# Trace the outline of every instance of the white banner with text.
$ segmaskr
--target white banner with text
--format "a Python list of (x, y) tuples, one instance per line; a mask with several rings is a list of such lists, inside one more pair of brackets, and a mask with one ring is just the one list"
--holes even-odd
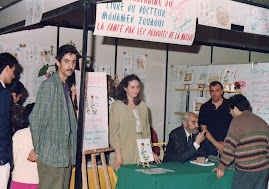
[(94, 35), (98, 35), (105, 36), (123, 38), (140, 40), (187, 45), (192, 45), (195, 36), (196, 26), (196, 4), (195, 0), (122, 0), (122, 2), (112, 2), (100, 4), (97, 5), (96, 17), (96, 21)]

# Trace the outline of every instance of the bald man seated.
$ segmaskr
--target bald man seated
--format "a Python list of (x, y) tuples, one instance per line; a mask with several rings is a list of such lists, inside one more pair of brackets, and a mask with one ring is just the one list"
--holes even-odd
[(164, 160), (166, 162), (186, 162), (192, 160), (193, 160), (198, 163), (204, 163), (207, 156), (206, 152), (204, 148), (203, 142), (205, 138), (205, 131), (201, 132), (199, 132), (198, 118), (197, 115), (191, 112), (186, 112), (183, 117), (182, 126), (175, 129), (170, 133), (168, 145), (167, 144)]

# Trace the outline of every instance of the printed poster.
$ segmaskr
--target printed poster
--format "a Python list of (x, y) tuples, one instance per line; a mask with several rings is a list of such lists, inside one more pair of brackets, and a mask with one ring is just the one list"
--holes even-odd
[(223, 71), (222, 75), (222, 79), (221, 83), (224, 85), (233, 85), (234, 83), (234, 77), (236, 72), (236, 68), (225, 68)]
[(151, 168), (149, 169), (135, 169), (135, 171), (140, 172), (151, 175), (152, 174), (161, 174), (174, 172), (176, 171), (162, 168)]
[(41, 21), (44, 10), (44, 0), (26, 0), (27, 9), (27, 13), (25, 22), (25, 26), (29, 26), (40, 22)]
[(250, 71), (248, 74), (249, 75), (246, 96), (249, 101), (252, 108), (252, 112), (263, 119), (268, 125), (269, 123), (269, 92), (268, 94), (269, 88), (268, 82), (269, 74), (269, 68), (268, 63), (260, 63), (257, 65), (252, 69)]
[(193, 111), (195, 114), (199, 114), (200, 109), (203, 103), (204, 104), (205, 103), (207, 99), (205, 98), (207, 97), (194, 97), (193, 100)]
[(41, 64), (40, 58), (40, 54), (39, 47), (25, 47), (24, 50), (24, 64)]
[(20, 64), (22, 60), (22, 52), (20, 47), (18, 46), (7, 46), (3, 48), (4, 52), (7, 52), (11, 54), (17, 59)]
[(214, 81), (218, 81), (221, 82), (221, 78), (222, 70), (221, 68), (216, 68), (212, 66), (209, 66), (208, 71), (207, 81), (208, 83), (209, 84)]
[(123, 72), (122, 76), (123, 74), (123, 78), (128, 75), (134, 74), (133, 73), (133, 68), (130, 66), (123, 66), (122, 70), (123, 68), (122, 72), (123, 70)]
[(99, 68), (99, 72), (104, 72), (107, 74), (105, 75), (110, 75), (110, 66), (108, 65), (100, 65)]
[(187, 66), (173, 65), (171, 65), (171, 70), (172, 72), (171, 77), (172, 75), (172, 80), (177, 81), (179, 82), (177, 83), (183, 83), (184, 78), (184, 74), (187, 68)]
[[(85, 85), (85, 101), (84, 120), (84, 124), (83, 147), (83, 151), (95, 149), (106, 148), (108, 147), (108, 114), (107, 93), (107, 89), (106, 72), (88, 72), (86, 76)], [(80, 90), (80, 71), (76, 71), (76, 80), (77, 98), (79, 103), (79, 95), (78, 91)]]
[(197, 69), (196, 70), (196, 77), (195, 75), (196, 79), (196, 83), (199, 84), (207, 84), (208, 68), (207, 66), (201, 66)]
[(259, 34), (264, 35), (269, 35), (269, 11), (268, 9), (252, 6), (246, 6), (244, 10), (245, 14), (244, 19), (245, 17), (244, 32)]
[(110, 2), (97, 4), (96, 17), (96, 26), (94, 31), (94, 35), (98, 35), (105, 36), (140, 40), (186, 45), (192, 45), (195, 36), (196, 26), (196, 0), (163, 0), (165, 1), (158, 0), (154, 1), (148, 0), (143, 1), (137, 0), (122, 0), (122, 2)]
[(183, 79), (183, 83), (186, 84), (193, 84), (194, 82), (195, 73), (195, 69), (186, 69), (184, 73)]
[(127, 53), (125, 53), (124, 58), (124, 67), (131, 67), (136, 70), (141, 72), (145, 72), (146, 70), (146, 55), (142, 55)]
[(221, 28), (226, 29), (231, 29), (231, 15), (232, 9), (230, 1), (226, 0), (198, 0), (197, 13), (198, 11), (198, 23), (201, 25), (205, 25), (213, 27)]
[(151, 144), (150, 145), (150, 140), (148, 139), (137, 139), (137, 145), (139, 154), (140, 162), (142, 162), (142, 163), (154, 161), (154, 160)]

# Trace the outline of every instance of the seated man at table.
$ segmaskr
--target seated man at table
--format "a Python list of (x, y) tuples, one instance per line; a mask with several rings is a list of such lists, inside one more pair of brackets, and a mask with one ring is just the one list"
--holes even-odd
[(206, 156), (206, 152), (201, 144), (204, 141), (205, 137), (204, 138), (205, 131), (199, 133), (198, 119), (197, 115), (191, 112), (186, 112), (183, 117), (183, 126), (177, 128), (172, 131), (169, 136), (169, 141), (166, 150), (164, 161), (167, 162), (185, 162), (190, 160), (194, 160), (198, 163), (204, 163), (205, 158)]

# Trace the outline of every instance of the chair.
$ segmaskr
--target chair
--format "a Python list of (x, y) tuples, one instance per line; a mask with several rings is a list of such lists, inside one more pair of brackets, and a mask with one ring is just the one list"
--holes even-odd
[(153, 143), (153, 146), (155, 146), (159, 147), (162, 153), (161, 154), (161, 161), (163, 161), (164, 155), (164, 149), (168, 143), (164, 142), (160, 143)]

